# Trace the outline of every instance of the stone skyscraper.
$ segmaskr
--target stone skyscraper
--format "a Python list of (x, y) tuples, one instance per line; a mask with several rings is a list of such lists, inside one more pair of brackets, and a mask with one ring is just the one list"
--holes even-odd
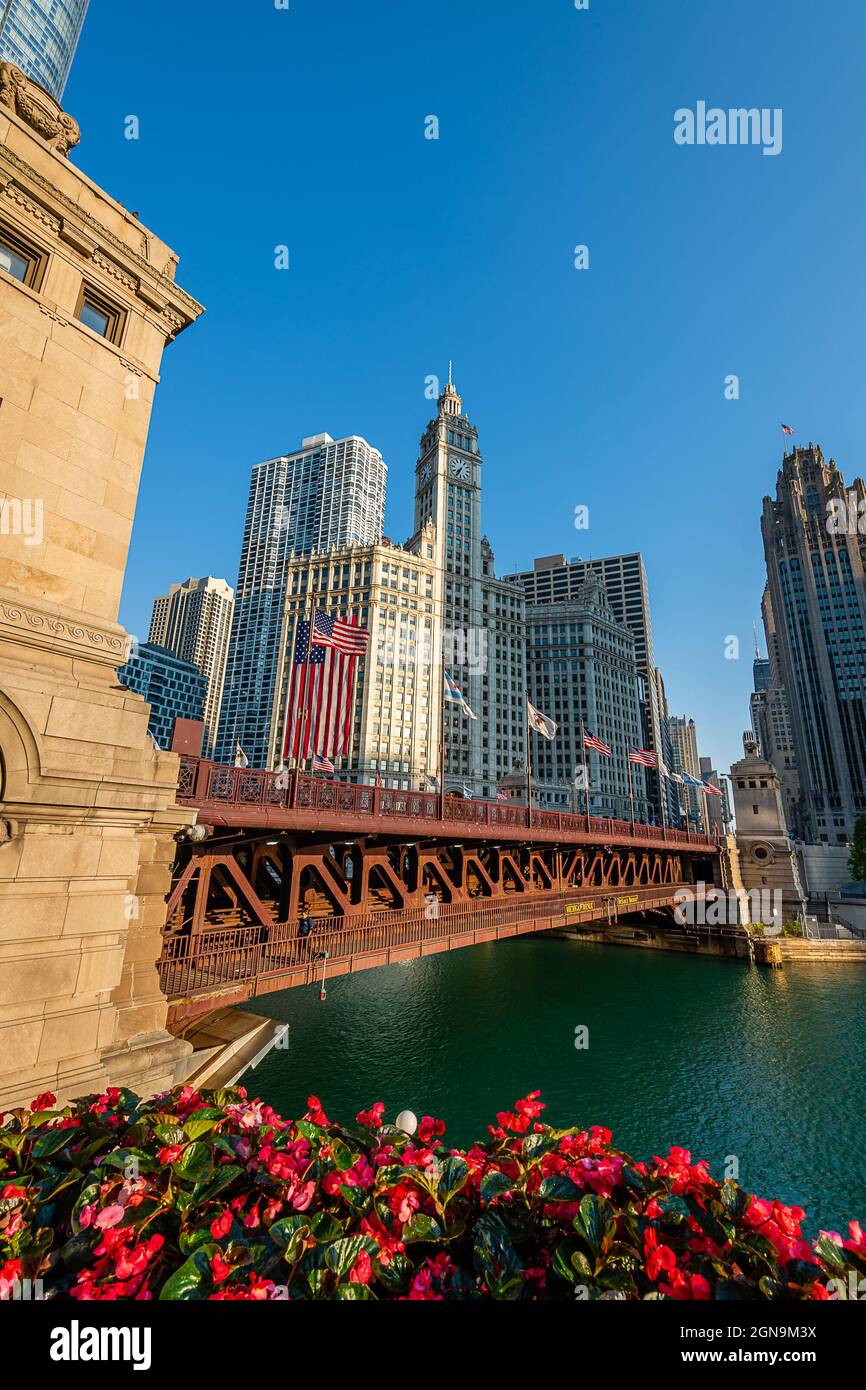
[(286, 585), (290, 562), (295, 557), (358, 545), (371, 545), (383, 539), (386, 469), (381, 454), (358, 435), (335, 441), (326, 433), (304, 439), (300, 449), (253, 466), (251, 477), (217, 747), (218, 759), (232, 762), (238, 742), (254, 768), (267, 764), (272, 714), (278, 694), (277, 681), (284, 645)]
[(777, 478), (776, 499), (764, 498), (762, 526), (771, 610), (775, 620), (779, 659), (801, 787), (803, 836), (814, 844), (843, 845), (852, 838), (855, 819), (866, 810), (866, 582), (864, 576), (866, 537), (861, 531), (866, 504), (863, 480), (856, 480), (849, 489), (834, 461), (826, 462), (820, 448), (811, 444), (786, 455)]
[(494, 796), (498, 781), (525, 757), (525, 701), (526, 679), (525, 604), (521, 592), (494, 576), (493, 553), (481, 527), (482, 460), (476, 427), (469, 421), (449, 370), (449, 379), (437, 402), (437, 415), (428, 424), (422, 437), (416, 470), (415, 533), (419, 534), (429, 520), (436, 526), (436, 557), (443, 581), (443, 640), (446, 666), (476, 717), (473, 721), (449, 703), (444, 712), (445, 769), (446, 789), (470, 788), (474, 795)]
[(90, 0), (0, 0), (0, 59), (13, 63), (29, 77), (39, 83), (57, 102), (61, 101)]

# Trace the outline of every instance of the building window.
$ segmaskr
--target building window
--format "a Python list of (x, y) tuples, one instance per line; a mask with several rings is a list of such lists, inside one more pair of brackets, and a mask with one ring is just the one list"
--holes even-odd
[(46, 254), (5, 227), (0, 225), (0, 269), (29, 287), (38, 289), (47, 258)]
[(124, 315), (115, 305), (98, 291), (83, 283), (79, 299), (76, 315), (80, 322), (92, 331), (114, 344), (118, 343), (122, 334)]

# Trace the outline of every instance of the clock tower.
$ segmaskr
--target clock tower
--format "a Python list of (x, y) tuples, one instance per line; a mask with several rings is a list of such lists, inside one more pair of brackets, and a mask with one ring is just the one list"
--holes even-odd
[(517, 717), (513, 709), (512, 677), (523, 687), (525, 680), (525, 610), (523, 594), (493, 578), (492, 555), (481, 528), (481, 458), (477, 430), (466, 414), (449, 365), (448, 381), (437, 400), (437, 416), (430, 421), (422, 437), (416, 470), (415, 533), (431, 520), (436, 526), (436, 559), (442, 575), (443, 651), (445, 668), (459, 686), (476, 719), (472, 719), (456, 706), (446, 705), (443, 712), (445, 751), (445, 790), (471, 789), (474, 796), (495, 796), (498, 779), (509, 772), (523, 748), (522, 704)]

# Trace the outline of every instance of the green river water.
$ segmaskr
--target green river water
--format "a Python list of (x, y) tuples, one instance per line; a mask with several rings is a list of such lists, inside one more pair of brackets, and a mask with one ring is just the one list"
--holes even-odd
[[(737, 1156), (740, 1180), (748, 1190), (805, 1206), (811, 1235), (820, 1227), (843, 1229), (849, 1218), (866, 1219), (863, 1128), (866, 1111), (866, 965), (788, 965), (784, 971), (751, 968), (739, 962), (600, 946), (541, 937), (508, 940), (328, 981), (324, 1004), (314, 988), (296, 989), (258, 999), (255, 1010), (291, 1024), (287, 1050), (273, 1051), (243, 1083), (286, 1115), (300, 1115), (312, 1091), (335, 1119), (352, 1119), (358, 1110), (381, 1098), (391, 1120), (402, 1107), (447, 1121), (446, 1142), (463, 1145), (485, 1135), (488, 1122), (530, 1090), (540, 1089), (548, 1107), (543, 1118), (558, 1126), (604, 1124), (614, 1132), (614, 1143), (640, 1158), (682, 1143), (721, 1177), (727, 1157)], [(575, 1029), (589, 1028), (589, 1049), (575, 1049)]]

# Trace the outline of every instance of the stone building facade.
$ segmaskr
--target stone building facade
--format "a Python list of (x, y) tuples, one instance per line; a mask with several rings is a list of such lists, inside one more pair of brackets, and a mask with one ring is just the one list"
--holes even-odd
[(80, 135), (75, 121), (12, 64), (0, 63), (0, 647), (0, 1108), (49, 1089), (64, 1097), (117, 1082), (148, 1090), (171, 1083), (190, 1047), (165, 1031), (167, 1008), (155, 969), (176, 831), (190, 818), (174, 805), (178, 758), (152, 748), (145, 701), (118, 686), (116, 671), (127, 655), (128, 638), (116, 619), (151, 410), (164, 349), (202, 310), (176, 282), (177, 255), (66, 158)]
[(378, 776), (383, 786), (411, 790), (423, 789), (428, 780), (439, 777), (442, 661), (441, 644), (441, 575), (435, 559), (435, 528), (429, 523), (403, 547), (387, 542), (369, 546), (354, 546), (289, 559), (276, 683), (279, 695), (273, 707), (268, 735), (267, 765), (275, 768), (281, 762), (295, 633), (298, 621), (308, 617), (313, 593), (317, 608), (339, 617), (355, 616), (370, 634), (367, 655), (358, 662), (350, 754), (333, 759), (338, 779), (373, 784)]

